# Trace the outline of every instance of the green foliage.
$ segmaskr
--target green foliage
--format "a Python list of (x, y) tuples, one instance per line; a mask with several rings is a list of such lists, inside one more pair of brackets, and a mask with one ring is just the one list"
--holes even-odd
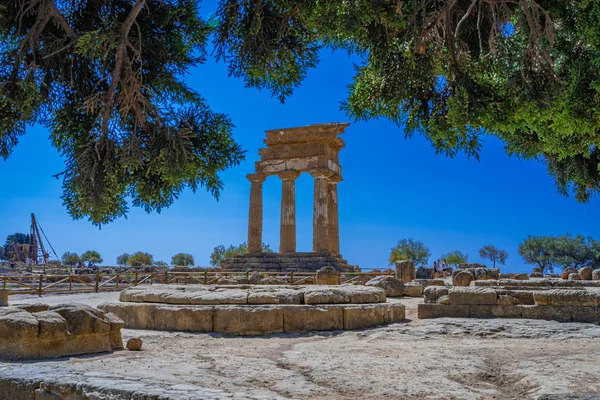
[(96, 264), (100, 264), (104, 261), (103, 260), (98, 252), (93, 250), (89, 250), (81, 254), (80, 258), (82, 262)]
[(430, 249), (423, 244), (423, 243), (412, 238), (405, 238), (398, 241), (397, 245), (391, 249), (389, 259), (389, 265), (393, 265), (396, 261), (405, 260), (413, 260), (417, 266), (426, 265), (431, 255)]
[(564, 268), (569, 267), (577, 269), (583, 266), (588, 266), (594, 268), (600, 267), (600, 242), (597, 241), (590, 237), (586, 238), (580, 235), (576, 235), (566, 234), (567, 235), (547, 236), (528, 236), (519, 246), (519, 253), (523, 258), (526, 263), (534, 264), (543, 271), (548, 271), (553, 272), (556, 267)]
[(126, 253), (122, 253), (124, 254), (119, 255), (116, 260), (117, 265), (122, 266), (123, 266), (127, 265), (128, 261), (129, 257), (130, 259), (130, 254)]
[(458, 250), (456, 250), (442, 256), (441, 259), (445, 259), (447, 263), (455, 268), (457, 268), (459, 264), (463, 264), (468, 262), (468, 255), (463, 253)]
[(61, 260), (63, 264), (65, 264), (73, 266), (81, 261), (81, 259), (77, 253), (67, 252), (66, 252), (62, 255)]
[[(211, 266), (221, 266), (222, 262), (226, 259), (238, 255), (242, 255), (247, 254), (247, 243), (245, 242), (237, 246), (231, 244), (227, 249), (224, 245), (220, 245), (215, 247), (210, 257), (210, 262)], [(262, 243), (262, 252), (267, 253), (271, 253), (273, 252), (268, 244)]]
[(171, 260), (171, 265), (180, 266), (193, 266), (194, 264), (194, 258), (191, 254), (185, 253), (179, 253), (175, 255), (174, 255)]
[(487, 259), (492, 262), (494, 269), (496, 266), (496, 262), (503, 266), (508, 258), (508, 252), (505, 250), (497, 249), (492, 245), (484, 245), (479, 251), (479, 256), (483, 259)]
[(461, 152), (478, 158), (482, 140), (489, 133), (505, 142), (507, 154), (544, 161), (562, 194), (574, 194), (578, 201), (587, 201), (600, 191), (600, 54), (600, 1), (565, 2), (561, 1), (439, 1), (435, 2), (354, 0), (325, 2), (313, 0), (222, 0), (217, 15), (217, 53), (229, 64), (231, 75), (243, 77), (248, 86), (267, 89), (280, 98), (289, 94), (306, 75), (306, 70), (316, 64), (316, 48), (345, 49), (360, 60), (343, 109), (356, 120), (388, 119), (401, 126), (407, 137), (423, 134), (438, 152), (452, 157)]
[(0, 246), (0, 260), (5, 261), (7, 256), (6, 249), (4, 247)]
[(149, 266), (153, 265), (153, 257), (151, 254), (144, 252), (139, 251), (134, 253), (127, 259), (127, 264), (131, 266)]
[(166, 262), (162, 261), (154, 261), (153, 266), (162, 267), (166, 267), (169, 265)]
[(15, 234), (8, 235), (5, 241), (4, 247), (7, 251), (9, 245), (13, 243), (20, 244), (30, 244), (31, 242), (31, 237), (29, 234), (19, 233), (13, 233)]
[(48, 128), (54, 146), (64, 158), (67, 169), (57, 175), (63, 178), (63, 203), (75, 219), (87, 218), (95, 224), (104, 224), (127, 214), (130, 203), (149, 212), (169, 207), (184, 189), (190, 188), (194, 191), (203, 186), (218, 199), (222, 186), (218, 173), (241, 162), (245, 154), (232, 138), (232, 121), (225, 115), (212, 111), (202, 97), (183, 82), (182, 78), (189, 69), (206, 61), (208, 41), (211, 29), (199, 12), (199, 0), (155, 0), (72, 2), (52, 0), (17, 0), (5, 3), (0, 12), (0, 155), (7, 158), (29, 124), (40, 123)]

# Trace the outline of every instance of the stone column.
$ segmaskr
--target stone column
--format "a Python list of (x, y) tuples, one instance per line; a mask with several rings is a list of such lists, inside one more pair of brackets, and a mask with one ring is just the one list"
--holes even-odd
[(333, 175), (328, 180), (328, 219), (329, 223), (328, 230), (329, 252), (336, 254), (340, 254), (339, 229), (338, 206), (338, 192), (337, 185), (343, 178), (339, 175)]
[(262, 185), (267, 175), (260, 173), (256, 173), (254, 174), (248, 174), (247, 177), (251, 182), (250, 204), (249, 211), (248, 238), (248, 253), (260, 253), (262, 250), (262, 228), (263, 216), (262, 193)]
[(328, 232), (329, 228), (328, 211), (329, 206), (328, 195), (328, 186), (327, 179), (333, 173), (329, 170), (314, 170), (309, 172), (314, 179), (314, 200), (313, 223), (313, 252), (327, 252), (329, 249), (329, 239)]
[(280, 231), (280, 253), (295, 252), (296, 250), (296, 221), (295, 214), (296, 210), (295, 197), (295, 182), (300, 173), (296, 171), (285, 171), (278, 174), (282, 181), (282, 197), (281, 208)]

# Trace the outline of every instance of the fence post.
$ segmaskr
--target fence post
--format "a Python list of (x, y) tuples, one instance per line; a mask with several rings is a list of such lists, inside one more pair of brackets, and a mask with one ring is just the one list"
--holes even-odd
[(290, 274), (290, 285), (293, 285), (293, 271), (291, 271)]
[(135, 273), (135, 282), (134, 286), (137, 286), (138, 284), (139, 279), (138, 272), (137, 270)]
[(168, 271), (165, 271), (164, 276), (165, 282), (163, 283), (168, 284)]
[(119, 273), (117, 273), (115, 278), (116, 280), (116, 289), (120, 288), (119, 287)]
[(3, 289), (6, 289), (7, 279), (5, 276), (3, 279)]
[(206, 271), (204, 271), (204, 284), (206, 285), (208, 281), (208, 272)]
[(96, 274), (95, 291), (97, 293), (99, 292), (99, 288), (100, 276), (99, 274)]
[(69, 291), (72, 291), (72, 275), (70, 275), (69, 278)]
[(338, 274), (338, 285), (341, 285), (341, 271), (339, 271)]
[(39, 292), (39, 296), (41, 297), (43, 293), (43, 275), (40, 275), (39, 278), (39, 286), (38, 290)]

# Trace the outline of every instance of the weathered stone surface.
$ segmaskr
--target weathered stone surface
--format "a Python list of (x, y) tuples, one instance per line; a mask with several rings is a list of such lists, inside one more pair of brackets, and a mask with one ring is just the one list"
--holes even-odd
[(327, 266), (320, 269), (316, 272), (316, 284), (321, 285), (339, 285), (339, 273), (333, 266)]
[(580, 291), (561, 289), (554, 289), (552, 290), (534, 292), (534, 300), (537, 305), (570, 306), (600, 306), (600, 292)]
[(127, 349), (131, 351), (140, 351), (142, 350), (143, 342), (141, 338), (129, 338), (126, 344)]
[(600, 269), (596, 269), (592, 271), (592, 280), (600, 280)]
[(569, 307), (543, 306), (534, 305), (532, 306), (518, 306), (521, 310), (522, 318), (531, 319), (537, 319), (550, 320), (562, 322), (568, 322), (572, 321), (572, 315), (571, 311)]
[(403, 321), (405, 318), (406, 307), (402, 304), (398, 303), (389, 303), (385, 305), (387, 311), (384, 315), (384, 323), (394, 323)]
[(33, 303), (31, 304), (21, 304), (13, 305), (16, 307), (31, 313), (35, 313), (39, 312), (46, 311), (50, 308), (47, 304), (37, 303)]
[(248, 293), (248, 304), (304, 304), (304, 294), (302, 290), (296, 289), (281, 289), (257, 288)]
[(265, 274), (261, 272), (252, 272), (252, 273), (249, 278), (249, 282), (252, 284), (260, 284), (261, 281), (265, 278)]
[(468, 305), (448, 305), (430, 304), (422, 303), (418, 304), (417, 315), (418, 319), (440, 318), (444, 317), (465, 318), (470, 318), (470, 310)]
[(489, 318), (522, 318), (522, 308), (512, 305), (469, 305), (470, 313), (470, 318), (480, 318), (484, 319)]
[(416, 279), (412, 281), (420, 284), (425, 288), (429, 286), (444, 286), (445, 284), (444, 280), (442, 279)]
[(351, 330), (367, 328), (376, 325), (381, 325), (385, 323), (387, 310), (386, 308), (378, 305), (361, 305), (357, 306), (349, 305), (344, 307), (344, 329)]
[(329, 287), (307, 287), (303, 289), (304, 295), (304, 302), (307, 304), (329, 304), (352, 303), (373, 303), (382, 302), (386, 299), (384, 290), (377, 287), (373, 287), (346, 285), (347, 286)]
[(566, 280), (568, 279), (569, 275), (573, 273), (577, 273), (577, 272), (574, 268), (568, 267), (566, 269), (565, 267), (560, 275), (560, 278)]
[[(400, 280), (404, 283), (408, 283), (417, 278), (417, 269), (416, 271), (414, 261), (408, 260), (395, 261), (395, 277)], [(427, 276), (428, 279), (431, 276)]]
[(580, 280), (579, 274), (577, 273), (570, 273), (568, 276), (568, 280), (572, 281), (575, 280)]
[(404, 296), (413, 297), (418, 297), (422, 296), (424, 289), (423, 285), (419, 283), (415, 282), (410, 282), (405, 284)]
[(399, 297), (403, 295), (405, 288), (402, 280), (389, 276), (378, 276), (366, 282), (366, 286), (371, 286), (378, 287), (384, 289), (387, 297)]
[(324, 305), (320, 306), (303, 306), (287, 307), (283, 308), (283, 328), (285, 332), (318, 331), (340, 330), (344, 329), (344, 310), (342, 306), (337, 306)]
[(578, 270), (578, 273), (580, 280), (592, 280), (592, 269), (588, 267), (583, 267)]
[(440, 304), (449, 305), (450, 303), (449, 296), (447, 295), (442, 295), (436, 300), (436, 304)]
[(420, 266), (416, 271), (416, 279), (432, 279), (434, 271), (433, 268), (429, 268), (425, 266)]
[(283, 308), (276, 306), (254, 306), (250, 307), (238, 306), (221, 306), (214, 308), (214, 331), (217, 332), (244, 335), (255, 335), (267, 333), (272, 333), (283, 332)]
[[(0, 309), (0, 359), (39, 359), (82, 354), (105, 352), (123, 347), (119, 341), (122, 324), (116, 324), (118, 318), (114, 316), (107, 316), (104, 312), (87, 306), (76, 304), (72, 305), (65, 304), (52, 307), (51, 310), (32, 313), (17, 307), (7, 307)], [(115, 324), (111, 325), (110, 320), (114, 320)]]
[(448, 294), (448, 288), (443, 286), (429, 286), (425, 288), (423, 294), (425, 303), (436, 303), (439, 297), (443, 296)]
[(479, 305), (497, 305), (497, 294), (495, 290), (486, 288), (476, 287), (451, 287), (448, 293), (450, 304), (457, 305), (468, 305), (472, 304)]
[(461, 287), (469, 286), (474, 279), (474, 278), (473, 274), (468, 271), (464, 270), (456, 270), (452, 277), (452, 282), (453, 286), (463, 286)]

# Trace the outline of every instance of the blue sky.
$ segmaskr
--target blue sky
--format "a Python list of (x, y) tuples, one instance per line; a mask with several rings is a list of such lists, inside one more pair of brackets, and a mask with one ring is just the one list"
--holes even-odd
[[(485, 244), (493, 244), (510, 252), (504, 271), (531, 271), (517, 253), (518, 244), (528, 235), (550, 235), (568, 232), (600, 237), (600, 226), (597, 222), (600, 211), (600, 200), (596, 198), (588, 204), (582, 204), (558, 194), (543, 164), (506, 157), (501, 142), (492, 137), (486, 139), (479, 162), (462, 156), (451, 159), (438, 155), (422, 137), (404, 139), (403, 130), (389, 122), (381, 120), (351, 124), (343, 136), (347, 146), (340, 152), (344, 180), (339, 186), (341, 252), (349, 262), (365, 268), (386, 268), (390, 248), (402, 237), (415, 237), (430, 247), (435, 259), (447, 252), (458, 249), (468, 254), (470, 262), (480, 261), (476, 251)], [(219, 203), (206, 192), (185, 192), (173, 206), (159, 214), (147, 214), (139, 209), (131, 209), (128, 219), (121, 219), (99, 229), (86, 221), (73, 221), (61, 203), (61, 182), (50, 176), (63, 170), (65, 165), (50, 143), (47, 130), (32, 126), (9, 159), (0, 163), (0, 240), (15, 232), (29, 232), (30, 213), (34, 212), (59, 255), (66, 251), (82, 252), (89, 249), (99, 250), (107, 265), (114, 265), (116, 257), (123, 252), (148, 251), (158, 260), (168, 261), (177, 252), (193, 253), (197, 265), (208, 266), (211, 250), (218, 245), (245, 242), (247, 233), (247, 217), (250, 185), (244, 176), (252, 171), (267, 129), (349, 120), (339, 109), (340, 101), (344, 100), (353, 74), (352, 60), (344, 53), (324, 51), (319, 67), (311, 71), (301, 88), (283, 105), (267, 93), (245, 88), (242, 81), (228, 78), (226, 66), (211, 61), (191, 71), (186, 80), (207, 99), (214, 110), (229, 114), (236, 126), (234, 133), (236, 140), (248, 151), (246, 161), (221, 175), (225, 186)], [(303, 173), (297, 182), (298, 251), (310, 251), (312, 240), (312, 177)], [(264, 186), (264, 241), (278, 249), (281, 183), (277, 177), (269, 177)]]

